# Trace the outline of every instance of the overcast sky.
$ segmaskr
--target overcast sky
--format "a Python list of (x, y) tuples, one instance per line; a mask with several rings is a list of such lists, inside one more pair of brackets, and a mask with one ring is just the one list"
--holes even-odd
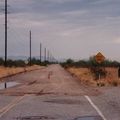
[[(120, 47), (120, 0), (8, 0), (9, 7), (8, 8), (10, 14), (8, 16), (8, 54), (14, 56), (19, 56), (23, 55), (28, 56), (29, 54), (29, 30), (32, 30), (32, 56), (39, 56), (39, 47), (40, 41), (43, 45), (43, 46), (50, 50), (55, 57), (59, 59), (60, 58), (86, 59), (100, 51), (109, 59), (120, 60), (120, 53), (119, 55)], [(0, 56), (4, 55), (4, 13), (0, 11)], [(4, 0), (0, 0), (0, 10), (4, 8)]]

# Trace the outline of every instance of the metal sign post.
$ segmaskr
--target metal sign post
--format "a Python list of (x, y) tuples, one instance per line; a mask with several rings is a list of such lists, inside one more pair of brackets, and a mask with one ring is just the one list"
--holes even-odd
[(99, 81), (101, 79), (101, 75), (99, 71)]
[[(100, 65), (101, 63), (105, 61), (105, 59), (104, 55), (100, 52), (98, 53), (97, 54), (95, 57), (96, 62)], [(101, 78), (101, 73), (99, 71), (99, 81)]]

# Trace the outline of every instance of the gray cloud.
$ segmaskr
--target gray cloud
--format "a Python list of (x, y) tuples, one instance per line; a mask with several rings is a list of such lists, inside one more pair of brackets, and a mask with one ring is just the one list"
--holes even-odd
[[(101, 50), (108, 58), (120, 60), (118, 51), (120, 42), (120, 10), (119, 6), (120, 2), (119, 0), (99, 0), (101, 1), (95, 0), (9, 0), (9, 2), (11, 14), (9, 14), (9, 55), (28, 55), (29, 30), (31, 29), (33, 33), (32, 37), (33, 39), (33, 48), (32, 55), (39, 55), (39, 43), (42, 42), (44, 46), (51, 50), (52, 53), (58, 58), (73, 58), (77, 59), (81, 58), (87, 58), (92, 55)], [(0, 36), (1, 40), (0, 49), (0, 55), (3, 55), (4, 47), (4, 25), (3, 27), (4, 21), (4, 16), (2, 13), (0, 16)]]

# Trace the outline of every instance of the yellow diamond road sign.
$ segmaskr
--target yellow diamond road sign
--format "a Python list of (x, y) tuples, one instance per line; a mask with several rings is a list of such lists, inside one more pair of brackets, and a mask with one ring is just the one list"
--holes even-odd
[(95, 57), (95, 59), (97, 63), (101, 63), (104, 62), (105, 58), (103, 54), (99, 52)]

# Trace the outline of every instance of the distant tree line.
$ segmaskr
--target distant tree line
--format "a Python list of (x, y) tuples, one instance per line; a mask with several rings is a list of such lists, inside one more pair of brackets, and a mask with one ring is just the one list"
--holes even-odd
[[(24, 61), (22, 60), (14, 60), (8, 59), (7, 62), (7, 66), (10, 67), (14, 66), (17, 67), (24, 67), (26, 65)], [(0, 58), (0, 66), (4, 66), (4, 62), (3, 58)]]
[(100, 67), (98, 66), (103, 67), (120, 67), (120, 62), (108, 60), (107, 59), (102, 63), (101, 64), (97, 63), (94, 57), (90, 57), (89, 60), (83, 60), (75, 61), (71, 59), (66, 60), (66, 62), (60, 64), (64, 67), (85, 67), (89, 68), (94, 67)]
[(114, 61), (106, 60), (102, 63), (100, 64), (96, 62), (95, 57), (90, 57), (89, 60), (83, 60), (75, 61), (71, 59), (66, 60), (66, 62), (60, 64), (65, 68), (73, 67), (77, 68), (81, 68), (79, 67), (84, 68), (88, 68), (91, 72), (92, 73), (93, 73), (95, 80), (98, 80), (99, 79), (99, 75), (103, 78), (105, 78), (107, 74), (107, 72), (105, 68), (106, 67), (119, 67), (120, 69), (120, 62)]
[[(25, 61), (23, 60), (14, 60), (8, 59), (7, 62), (7, 66), (10, 67), (22, 67), (29, 66), (30, 62), (29, 63), (30, 60), (29, 59)], [(48, 61), (44, 61), (40, 62), (41, 61), (35, 58), (32, 58), (31, 60), (31, 64), (34, 65), (38, 65), (45, 66), (49, 64), (53, 64), (53, 63)], [(0, 58), (0, 66), (4, 66), (4, 59), (2, 58)]]

